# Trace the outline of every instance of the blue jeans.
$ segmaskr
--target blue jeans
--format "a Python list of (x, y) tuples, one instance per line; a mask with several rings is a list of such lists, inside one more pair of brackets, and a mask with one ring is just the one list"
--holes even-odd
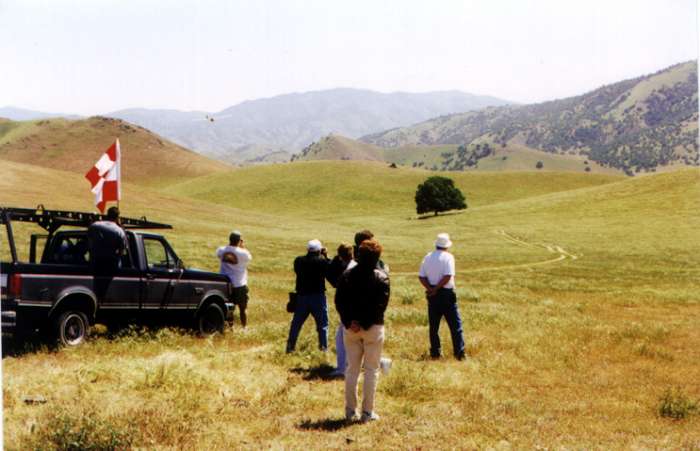
[(295, 348), (299, 333), (310, 313), (314, 318), (319, 341), (319, 348), (324, 351), (328, 348), (327, 337), (329, 325), (326, 297), (324, 293), (318, 294), (298, 295), (297, 304), (291, 323), (287, 345), (287, 352), (292, 352)]
[(337, 363), (336, 370), (341, 373), (344, 373), (346, 368), (347, 362), (346, 352), (344, 342), (344, 326), (341, 321), (341, 323), (339, 323), (335, 338), (336, 349), (337, 359)]
[(456, 295), (453, 289), (440, 289), (433, 298), (428, 298), (428, 312), (430, 344), (431, 346), (430, 353), (432, 357), (437, 357), (441, 355), (441, 348), (439, 334), (440, 319), (444, 316), (450, 329), (454, 355), (458, 358), (463, 358), (465, 354), (465, 345), (463, 337), (463, 329), (458, 307)]

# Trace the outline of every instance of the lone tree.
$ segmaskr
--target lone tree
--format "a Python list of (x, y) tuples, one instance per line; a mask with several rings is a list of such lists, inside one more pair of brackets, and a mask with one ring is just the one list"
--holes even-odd
[(440, 176), (431, 176), (422, 184), (418, 185), (415, 197), (417, 213), (421, 214), (433, 211), (436, 216), (441, 212), (455, 209), (459, 210), (467, 208), (464, 195), (454, 184), (453, 180), (449, 178)]

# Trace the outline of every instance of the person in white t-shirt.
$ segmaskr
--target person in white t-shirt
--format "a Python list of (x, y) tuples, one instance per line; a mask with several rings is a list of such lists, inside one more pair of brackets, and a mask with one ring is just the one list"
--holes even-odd
[(251, 253), (246, 249), (240, 231), (233, 231), (229, 237), (229, 245), (220, 247), (216, 250), (216, 255), (220, 262), (220, 273), (226, 275), (234, 287), (231, 299), (232, 302), (239, 307), (241, 325), (245, 328), (247, 324), (247, 318), (246, 311), (249, 297), (247, 264), (253, 259)]
[(454, 256), (448, 250), (452, 244), (448, 233), (439, 233), (435, 242), (435, 250), (425, 256), (420, 266), (419, 277), (421, 284), (425, 287), (428, 306), (429, 332), (430, 342), (430, 354), (432, 358), (439, 358), (441, 354), (440, 338), (438, 333), (441, 319), (444, 316), (450, 329), (454, 356), (459, 360), (463, 360), (465, 356), (465, 347), (462, 324), (457, 302), (454, 279), (456, 273)]

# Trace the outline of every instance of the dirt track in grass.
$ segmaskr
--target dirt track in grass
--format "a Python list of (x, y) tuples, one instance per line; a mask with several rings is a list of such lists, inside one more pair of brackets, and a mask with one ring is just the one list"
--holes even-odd
[[(472, 268), (468, 270), (457, 271), (457, 275), (477, 272), (496, 271), (512, 269), (529, 268), (538, 266), (547, 265), (567, 260), (578, 260), (578, 256), (567, 251), (559, 245), (553, 244), (539, 244), (529, 242), (510, 234), (504, 230), (496, 230), (495, 233), (502, 237), (506, 241), (513, 244), (528, 247), (541, 248), (546, 250), (552, 254), (556, 254), (556, 257), (540, 261), (510, 265), (498, 266), (479, 268)], [(408, 276), (417, 275), (417, 272), (391, 272), (391, 276)]]

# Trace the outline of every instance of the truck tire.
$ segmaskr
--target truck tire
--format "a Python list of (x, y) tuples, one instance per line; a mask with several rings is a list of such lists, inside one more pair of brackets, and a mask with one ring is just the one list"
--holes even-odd
[(200, 335), (207, 336), (216, 333), (216, 332), (223, 333), (225, 325), (225, 316), (223, 311), (219, 305), (215, 303), (211, 303), (202, 309), (197, 319), (197, 328)]
[(57, 344), (62, 346), (71, 347), (79, 345), (85, 341), (89, 333), (89, 322), (86, 314), (78, 310), (69, 310), (60, 314), (54, 322)]

